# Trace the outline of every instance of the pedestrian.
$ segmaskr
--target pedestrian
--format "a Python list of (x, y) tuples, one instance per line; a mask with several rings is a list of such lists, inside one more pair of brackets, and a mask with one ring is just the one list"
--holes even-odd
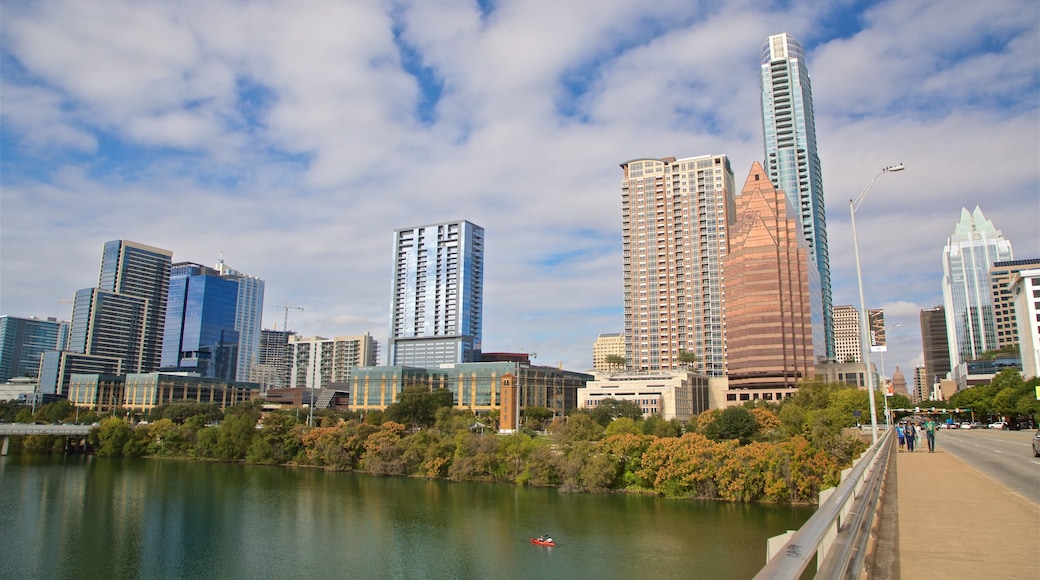
[(916, 434), (916, 430), (913, 422), (908, 422), (906, 426), (905, 434), (907, 446), (909, 452), (913, 452), (915, 449)]
[(905, 430), (903, 424), (899, 423), (897, 426), (897, 432), (899, 448), (898, 451), (901, 452), (904, 450), (905, 442), (906, 442), (905, 435)]
[(928, 446), (929, 453), (933, 453), (935, 448), (935, 423), (933, 419), (930, 418), (925, 421), (924, 428), (925, 432)]

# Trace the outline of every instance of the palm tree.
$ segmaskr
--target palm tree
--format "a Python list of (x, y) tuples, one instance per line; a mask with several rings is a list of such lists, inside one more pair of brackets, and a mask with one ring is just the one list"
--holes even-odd
[(609, 355), (605, 357), (605, 362), (610, 366), (611, 370), (619, 370), (624, 369), (627, 363), (625, 357), (618, 355)]
[(680, 367), (688, 370), (695, 367), (699, 359), (696, 353), (683, 350), (679, 352), (678, 358), (680, 365)]

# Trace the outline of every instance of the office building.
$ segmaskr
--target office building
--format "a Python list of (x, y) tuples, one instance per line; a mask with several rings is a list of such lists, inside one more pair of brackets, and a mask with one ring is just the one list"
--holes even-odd
[(912, 402), (917, 403), (928, 400), (931, 394), (933, 382), (931, 377), (928, 376), (924, 366), (921, 365), (914, 368), (913, 383), (914, 390), (911, 394)]
[(725, 257), (726, 293), (725, 312), (727, 329), (728, 385), (727, 400), (781, 399), (793, 395), (800, 381), (814, 377), (815, 347), (823, 326), (814, 325), (812, 303), (820, 303), (819, 271), (812, 265), (797, 215), (787, 201), (784, 193), (773, 186), (762, 166), (755, 161), (737, 201), (736, 222), (729, 238), (729, 252)]
[(239, 333), (238, 356), (236, 366), (237, 381), (248, 381), (252, 375), (251, 368), (259, 359), (259, 348), (265, 288), (265, 281), (257, 277), (248, 275), (230, 268), (221, 257), (215, 268), (223, 278), (236, 281), (238, 288), (234, 329)]
[(600, 372), (615, 371), (624, 369), (624, 365), (616, 365), (608, 362), (608, 357), (616, 357), (625, 358), (625, 342), (623, 333), (608, 333), (599, 335), (593, 345), (593, 370)]
[(375, 339), (366, 333), (359, 336), (344, 336), (332, 338), (316, 337), (303, 338), (293, 335), (288, 337), (289, 356), (292, 363), (289, 380), (289, 388), (321, 389), (327, 388), (334, 383), (346, 383), (349, 379), (351, 370), (360, 366), (374, 366), (376, 362), (377, 347)]
[(689, 367), (688, 357), (692, 354), (695, 368), (710, 377), (726, 376), (726, 346), (723, 289), (723, 261), (727, 253), (729, 229), (733, 221), (734, 201), (733, 175), (728, 158), (724, 154), (686, 158), (641, 158), (622, 163), (622, 233), (624, 281), (625, 356), (628, 370), (668, 370)]
[(215, 405), (222, 409), (227, 409), (236, 405), (247, 403), (258, 395), (258, 385), (228, 380), (157, 372), (147, 373), (113, 374), (105, 373), (78, 373), (71, 378), (67, 397), (74, 405), (101, 413), (110, 412), (118, 408), (130, 409), (143, 413), (159, 406), (171, 404), (202, 404)]
[(834, 328), (832, 313), (832, 295), (826, 217), (821, 165), (817, 149), (811, 84), (802, 46), (790, 35), (783, 33), (768, 37), (761, 51), (761, 100), (765, 161), (765, 169), (771, 182), (788, 196), (788, 201), (800, 214), (800, 223), (812, 262), (817, 267), (821, 294), (819, 316), (814, 315), (814, 322), (819, 321), (825, 342), (822, 346), (827, 358), (835, 359)]
[(998, 349), (1013, 347), (1019, 344), (1018, 328), (1011, 284), (1019, 271), (1040, 269), (1040, 259), (1023, 259), (997, 262), (990, 268), (990, 275), (994, 313), (995, 330)]
[(388, 360), (390, 365), (428, 367), (451, 363), (480, 361), (482, 326), (484, 229), (466, 220), (444, 223), (399, 229), (394, 232), (394, 263), (393, 294), (388, 343)]
[(69, 322), (58, 322), (55, 318), (40, 319), (33, 317), (26, 318), (6, 315), (1, 315), (0, 320), (0, 383), (16, 377), (37, 377), (39, 371), (41, 356), (44, 352), (65, 349), (68, 340)]
[(947, 379), (952, 370), (950, 362), (950, 352), (947, 334), (947, 325), (944, 306), (939, 305), (931, 308), (923, 309), (920, 313), (920, 321), (924, 366), (924, 372), (928, 380), (928, 388), (930, 393), (934, 385), (943, 379)]
[(1016, 317), (1017, 342), (1020, 350), (1022, 375), (1025, 380), (1040, 376), (1040, 269), (1028, 269), (1017, 272), (1011, 280), (1011, 291)]
[[(358, 367), (350, 373), (351, 410), (363, 412), (384, 409), (398, 400), (398, 395), (407, 387), (421, 387), (427, 389), (445, 388), (452, 392), (455, 408), (483, 415), (497, 410), (501, 413), (511, 411), (520, 412), (529, 407), (544, 407), (552, 411), (555, 417), (562, 417), (577, 405), (577, 392), (594, 376), (547, 366), (538, 366), (518, 361), (499, 361), (493, 362), (446, 364), (433, 368), (399, 366)], [(516, 398), (515, 406), (504, 400), (511, 387)]]
[(706, 376), (686, 370), (666, 370), (632, 373), (616, 373), (590, 381), (582, 388), (578, 389), (578, 408), (592, 410), (606, 399), (630, 401), (640, 406), (645, 417), (655, 416), (667, 420), (688, 421), (691, 417), (709, 409), (709, 380)]
[(161, 365), (162, 372), (192, 373), (202, 377), (236, 380), (240, 337), (235, 329), (239, 284), (237, 280), (225, 278), (215, 269), (193, 263), (178, 263), (171, 267)]
[(985, 352), (999, 348), (996, 331), (990, 271), (995, 263), (1013, 260), (1012, 246), (983, 214), (977, 206), (970, 214), (966, 208), (962, 208), (961, 217), (943, 251), (943, 277), (942, 284), (951, 367), (956, 368), (962, 362), (976, 360)]
[(858, 308), (848, 305), (842, 305), (833, 307), (834, 339), (834, 360), (839, 363), (862, 362), (860, 312)]

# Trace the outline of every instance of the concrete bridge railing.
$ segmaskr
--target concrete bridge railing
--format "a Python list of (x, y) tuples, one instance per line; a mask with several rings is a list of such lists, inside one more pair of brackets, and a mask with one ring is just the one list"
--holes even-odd
[(882, 437), (858, 458), (851, 468), (843, 472), (841, 485), (820, 492), (820, 504), (818, 510), (799, 530), (769, 539), (767, 564), (754, 578), (759, 579), (798, 579), (813, 559), (817, 560), (817, 578), (831, 579), (836, 578), (859, 577), (865, 565), (865, 559), (872, 541), (872, 532), (875, 515), (880, 507), (880, 498), (892, 453), (893, 437), (891, 430), (886, 430)]

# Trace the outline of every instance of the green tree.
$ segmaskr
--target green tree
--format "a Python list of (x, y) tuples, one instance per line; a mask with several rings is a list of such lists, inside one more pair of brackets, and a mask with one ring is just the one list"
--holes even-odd
[(625, 368), (627, 364), (627, 360), (623, 356), (617, 355), (607, 355), (603, 361), (609, 366), (611, 370), (621, 370)]
[(132, 436), (130, 427), (125, 420), (115, 417), (109, 417), (100, 422), (99, 426), (94, 428), (89, 432), (88, 439), (96, 449), (99, 456), (121, 456), (125, 446)]
[(599, 404), (590, 411), (591, 417), (604, 428), (612, 421), (618, 418), (627, 417), (635, 420), (639, 420), (643, 419), (643, 413), (642, 409), (636, 402), (628, 400), (621, 400), (610, 398), (600, 400)]
[(554, 440), (560, 444), (569, 445), (577, 441), (593, 441), (602, 437), (604, 428), (587, 413), (573, 413), (564, 419), (555, 419), (549, 428)]
[(218, 435), (214, 451), (214, 457), (227, 461), (236, 461), (244, 459), (250, 447), (256, 431), (255, 427), (257, 421), (255, 415), (251, 412), (235, 412), (225, 415), (225, 418), (217, 428)]
[(696, 353), (683, 350), (679, 352), (678, 359), (681, 367), (685, 369), (690, 369), (695, 368), (697, 362), (699, 362), (699, 358)]
[(453, 395), (449, 389), (435, 389), (431, 391), (424, 387), (416, 386), (414, 387), (407, 387), (399, 394), (397, 402), (392, 404), (384, 410), (384, 419), (417, 428), (434, 426), (436, 419), (436, 411), (443, 407), (453, 407)]
[(639, 435), (644, 434), (639, 424), (634, 420), (628, 417), (622, 417), (613, 421), (607, 425), (604, 434), (605, 437), (624, 434)]
[(733, 406), (725, 409), (705, 430), (705, 436), (715, 441), (724, 441), (736, 439), (742, 444), (748, 444), (758, 429), (757, 422), (749, 410), (741, 406)]
[(524, 408), (523, 415), (526, 421), (530, 423), (529, 428), (538, 430), (544, 427), (545, 423), (554, 417), (553, 411), (543, 406), (532, 406), (525, 409)]

